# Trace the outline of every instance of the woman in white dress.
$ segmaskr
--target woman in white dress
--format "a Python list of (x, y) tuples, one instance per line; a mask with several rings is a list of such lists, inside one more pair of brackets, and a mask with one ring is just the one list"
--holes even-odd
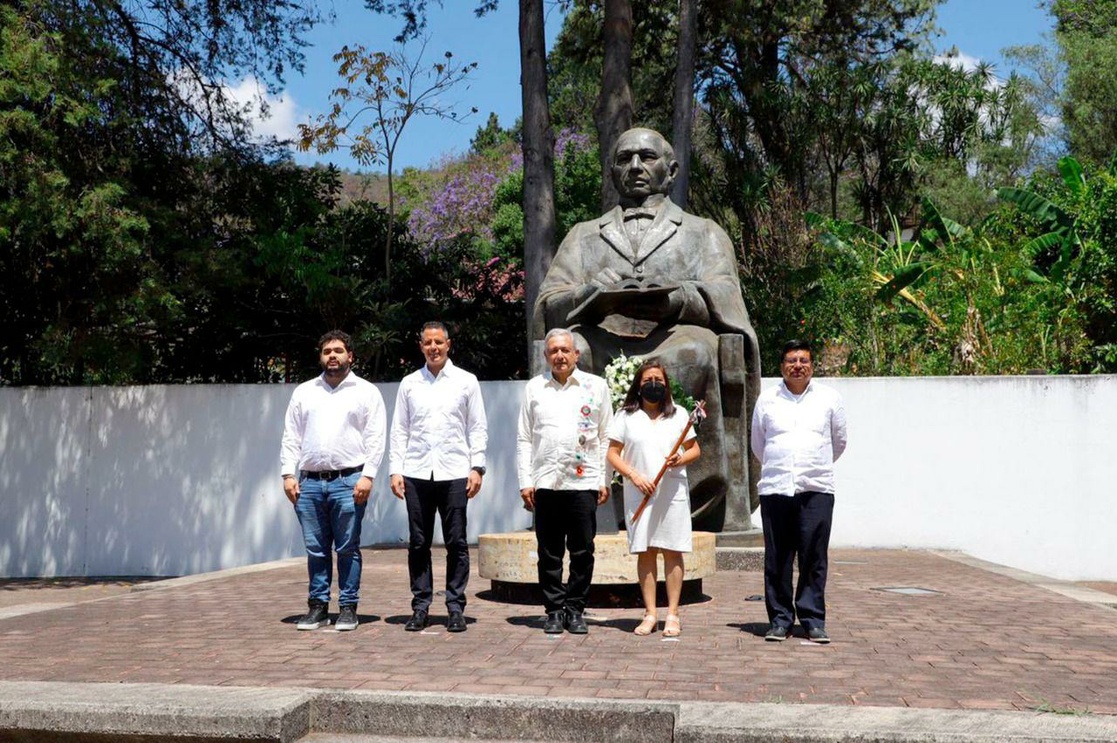
[[(684, 575), (683, 554), (692, 550), (691, 511), (685, 465), (699, 458), (700, 450), (692, 427), (679, 452), (671, 452), (686, 427), (689, 413), (673, 403), (667, 371), (659, 362), (650, 361), (642, 364), (635, 374), (621, 410), (614, 418), (609, 434), (610, 444), (607, 455), (609, 463), (624, 479), (624, 502), (629, 552), (637, 555), (637, 569), (645, 611), (644, 617), (634, 631), (638, 635), (650, 635), (658, 626), (656, 598), (657, 555), (663, 554), (668, 605), (663, 632), (664, 637), (677, 637), (681, 631), (678, 613)], [(654, 494), (638, 521), (634, 525), (631, 520), (645, 494)], [(658, 485), (652, 484), (666, 461), (667, 468)]]

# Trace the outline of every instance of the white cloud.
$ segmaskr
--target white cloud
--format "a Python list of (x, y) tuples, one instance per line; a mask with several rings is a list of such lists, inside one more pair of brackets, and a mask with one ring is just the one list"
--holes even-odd
[[(305, 118), (292, 98), (283, 93), (273, 95), (253, 76), (247, 76), (235, 84), (222, 83), (220, 87), (233, 109), (239, 110), (248, 121), (253, 140), (263, 142), (274, 138), (282, 142), (294, 140), (298, 135), (297, 122)], [(181, 71), (169, 74), (168, 79), (179, 91), (183, 98), (199, 109), (203, 107), (203, 95), (195, 79)]]
[(297, 134), (298, 108), (293, 99), (283, 93), (276, 96), (271, 96), (255, 77), (248, 76), (234, 86), (225, 85), (225, 92), (245, 114), (256, 137), (261, 140), (273, 137), (281, 141), (294, 139)]
[(982, 62), (981, 58), (974, 57), (959, 51), (956, 48), (945, 54), (936, 55), (933, 59), (934, 63), (945, 64), (970, 72), (977, 68)]

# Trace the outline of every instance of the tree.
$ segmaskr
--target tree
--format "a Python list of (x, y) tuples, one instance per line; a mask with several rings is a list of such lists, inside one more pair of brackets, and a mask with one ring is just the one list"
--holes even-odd
[[(141, 2), (122, 5), (108, 0), (65, 3), (39, 0), (0, 7), (0, 272), (0, 384), (70, 384), (157, 381), (175, 374), (176, 353), (213, 308), (190, 283), (200, 267), (228, 264), (221, 249), (242, 218), (211, 200), (229, 172), (243, 172), (259, 162), (264, 150), (244, 143), (245, 123), (219, 82), (225, 75), (254, 74), (269, 84), (301, 61), (296, 41), (316, 15), (290, 2)], [(220, 353), (219, 339), (212, 338), (205, 354)]]
[[(803, 200), (810, 196), (814, 144), (822, 127), (832, 128), (833, 121), (819, 121), (819, 108), (825, 101), (812, 95), (812, 75), (819, 70), (850, 77), (841, 87), (855, 87), (868, 68), (903, 51), (914, 49), (927, 37), (937, 0), (860, 0), (856, 3), (839, 0), (777, 2), (773, 0), (715, 0), (709, 17), (722, 19), (711, 32), (711, 56), (704, 75), (707, 102), (722, 150), (730, 158), (726, 163), (731, 181), (743, 178), (742, 170), (773, 168)], [(830, 79), (827, 86), (832, 89), (839, 83)], [(855, 119), (841, 125), (856, 126)]]
[(529, 341), (532, 313), (541, 283), (549, 268), (557, 247), (556, 238), (554, 185), (554, 136), (549, 109), (545, 47), (543, 0), (520, 0), (520, 20), (519, 27), (523, 112), (523, 131), (522, 146), (524, 165), (523, 209), (524, 217), (524, 261), (526, 278), (525, 327)]
[(1084, 348), (1081, 356), (1075, 356), (1068, 370), (1079, 372), (1117, 372), (1117, 204), (1117, 173), (1113, 164), (1088, 175), (1077, 160), (1068, 156), (1059, 160), (1057, 177), (1042, 173), (1035, 174), (1024, 187), (1008, 187), (997, 190), (1000, 198), (1015, 205), (1024, 219), (1013, 225), (1015, 236), (1022, 240), (1021, 253), (1030, 263), (1029, 279), (1047, 293), (1049, 304), (1060, 309), (1052, 324), (1057, 327), (1075, 322), (1083, 323)]
[(1113, 0), (1053, 0), (1050, 6), (1056, 21), (1056, 37), (1066, 69), (1066, 77), (1062, 109), (1070, 153), (1090, 163), (1104, 164), (1117, 154), (1117, 83), (1112, 72), (1117, 66), (1117, 3)]
[[(347, 140), (350, 153), (362, 166), (384, 161), (387, 171), (388, 195), (388, 224), (384, 254), (384, 276), (390, 280), (395, 211), (394, 176), (394, 156), (404, 130), (414, 116), (430, 116), (457, 121), (459, 117), (455, 104), (445, 102), (441, 96), (468, 79), (477, 63), (456, 64), (450, 51), (445, 52), (443, 62), (434, 63), (428, 70), (421, 67), (425, 41), (412, 61), (402, 46), (392, 53), (368, 52), (364, 46), (344, 47), (333, 58), (339, 64), (338, 73), (346, 85), (332, 91), (333, 106), (328, 114), (319, 116), (312, 124), (300, 124), (299, 148), (304, 151), (313, 147), (320, 153), (332, 152)], [(367, 111), (373, 119), (354, 135), (349, 131)]]
[(490, 112), (489, 116), (485, 125), (478, 128), (470, 144), (470, 153), (477, 155), (496, 149), (515, 140), (517, 136), (515, 132), (501, 127), (498, 116), (495, 112)]
[[(519, 32), (523, 111), (522, 147), (524, 159), (524, 262), (526, 270), (526, 306), (525, 327), (530, 328), (531, 311), (541, 283), (556, 249), (554, 193), (554, 136), (549, 109), (545, 43), (545, 19), (543, 0), (519, 0)], [(366, 0), (366, 6), (374, 11), (403, 17), (406, 23), (397, 40), (402, 41), (417, 36), (426, 23), (427, 0)], [(500, 0), (479, 0), (474, 12), (479, 16), (496, 8)]]
[(593, 110), (594, 122), (597, 131), (602, 173), (601, 186), (601, 211), (605, 212), (613, 208), (620, 200), (611, 176), (612, 158), (616, 143), (622, 133), (633, 126), (633, 103), (630, 82), (633, 39), (633, 14), (629, 0), (604, 0), (603, 40), (603, 57), (600, 90)]
[(679, 166), (678, 172), (672, 187), (672, 199), (682, 208), (686, 207), (688, 198), (691, 152), (691, 132), (693, 124), (696, 64), (697, 24), (697, 0), (679, 0), (679, 34), (677, 46), (677, 63), (674, 81), (674, 100), (672, 134), (672, 143)]

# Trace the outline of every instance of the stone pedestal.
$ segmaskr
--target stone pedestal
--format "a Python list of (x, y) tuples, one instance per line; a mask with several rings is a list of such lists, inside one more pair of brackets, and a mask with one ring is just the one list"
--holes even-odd
[[(479, 576), (491, 580), (491, 598), (512, 603), (542, 603), (542, 596), (538, 588), (536, 537), (533, 531), (522, 531), (497, 534), (479, 535), (477, 551)], [(629, 554), (626, 533), (598, 534), (595, 539), (595, 565), (589, 600), (590, 606), (641, 606), (635, 555)], [(693, 551), (684, 556), (683, 603), (692, 603), (705, 600), (702, 590), (702, 578), (713, 574), (717, 569), (716, 535), (709, 532), (693, 532)], [(658, 590), (661, 603), (667, 603), (663, 592), (663, 566), (660, 557)]]

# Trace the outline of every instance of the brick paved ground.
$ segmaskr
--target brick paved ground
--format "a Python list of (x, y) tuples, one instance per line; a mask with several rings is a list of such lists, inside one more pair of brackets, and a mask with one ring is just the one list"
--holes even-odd
[[(797, 638), (781, 644), (763, 642), (766, 625), (763, 603), (744, 600), (761, 592), (762, 576), (752, 572), (721, 572), (705, 581), (706, 602), (683, 607), (683, 637), (676, 641), (632, 636), (639, 609), (594, 609), (600, 620), (586, 637), (543, 635), (539, 607), (486, 601), (487, 583), (474, 575), (470, 585), (467, 634), (451, 635), (438, 623), (423, 633), (405, 633), (401, 627), (410, 611), (404, 551), (367, 550), (360, 627), (356, 632), (296, 632), (294, 622), (305, 608), (305, 567), (298, 559), (266, 570), (177, 583), (0, 620), (0, 680), (139, 682), (433, 691), (575, 697), (791, 702), (968, 709), (1036, 709), (1117, 714), (1117, 610), (1086, 603), (942, 556), (920, 551), (832, 550), (828, 627), (834, 643), (821, 647)], [(920, 587), (940, 593), (912, 596), (875, 590), (892, 586)], [(435, 622), (445, 621), (437, 604)]]

